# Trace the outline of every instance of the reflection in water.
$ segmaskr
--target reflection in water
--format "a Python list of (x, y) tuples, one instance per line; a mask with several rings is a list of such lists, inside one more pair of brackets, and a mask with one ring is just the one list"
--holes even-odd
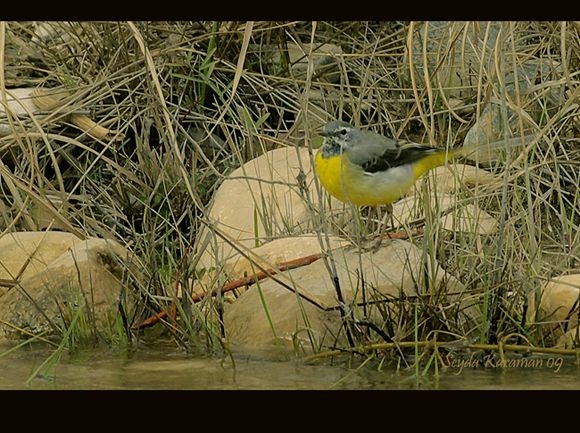
[[(473, 364), (451, 365), (435, 376), (432, 370), (425, 375), (416, 377), (414, 369), (398, 371), (392, 368), (383, 368), (379, 372), (376, 364), (369, 363), (358, 369), (340, 363), (308, 364), (296, 359), (275, 360), (262, 356), (234, 355), (234, 359), (186, 355), (174, 347), (140, 348), (131, 354), (119, 353), (106, 349), (81, 350), (71, 355), (65, 353), (58, 364), (42, 373), (26, 385), (27, 380), (49, 355), (53, 349), (42, 346), (29, 346), (0, 357), (0, 389), (255, 389), (580, 389), (580, 374), (574, 358), (543, 358), (541, 362), (516, 365)], [(0, 354), (4, 353), (13, 346), (0, 343)]]

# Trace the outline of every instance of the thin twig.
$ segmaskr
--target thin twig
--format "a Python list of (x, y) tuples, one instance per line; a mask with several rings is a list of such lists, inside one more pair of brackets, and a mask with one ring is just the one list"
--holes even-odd
[[(464, 344), (460, 341), (454, 341), (452, 342), (437, 342), (437, 348), (449, 348), (447, 347), (457, 348), (458, 342), (461, 348), (475, 350), (521, 352), (532, 353), (568, 356), (580, 356), (580, 349), (568, 349), (548, 348), (515, 344)], [(376, 350), (386, 350), (400, 348), (430, 347), (434, 346), (434, 342), (430, 340), (428, 341), (415, 341), (397, 342), (377, 343), (358, 346), (352, 352), (363, 353)], [(316, 353), (302, 358), (305, 362), (332, 357), (339, 355), (352, 355), (350, 351), (343, 349)]]
[[(215, 296), (219, 293), (223, 293), (228, 292), (240, 287), (253, 284), (278, 273), (289, 270), (308, 265), (323, 257), (323, 254), (315, 254), (281, 263), (276, 269), (271, 268), (265, 271), (261, 271), (252, 276), (243, 277), (224, 285), (220, 290), (214, 288), (211, 292), (199, 293), (191, 296), (192, 302), (198, 302), (202, 300), (207, 296)], [(167, 312), (161, 311), (143, 321), (143, 322), (133, 327), (135, 330), (143, 329), (154, 325), (168, 316)]]

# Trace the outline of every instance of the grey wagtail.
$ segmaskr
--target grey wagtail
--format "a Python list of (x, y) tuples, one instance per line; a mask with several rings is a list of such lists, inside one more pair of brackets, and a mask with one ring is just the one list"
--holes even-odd
[[(343, 121), (332, 121), (326, 124), (321, 134), (325, 141), (315, 157), (315, 169), (321, 183), (328, 192), (341, 201), (360, 206), (376, 206), (382, 204), (390, 204), (403, 196), (414, 184), (417, 179), (431, 169), (444, 164), (459, 155), (464, 155), (475, 149), (479, 145), (449, 149), (441, 149), (413, 143), (404, 143), (373, 132), (358, 129)], [(507, 146), (509, 141), (523, 142), (528, 136), (491, 143)]]

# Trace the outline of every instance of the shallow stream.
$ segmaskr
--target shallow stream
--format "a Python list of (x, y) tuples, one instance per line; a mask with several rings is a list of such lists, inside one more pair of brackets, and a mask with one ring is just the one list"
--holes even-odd
[[(51, 346), (29, 345), (0, 357), (0, 389), (108, 389), (112, 390), (135, 389), (190, 389), (194, 390), (269, 389), (302, 390), (353, 389), (580, 389), (580, 371), (574, 358), (550, 357), (539, 358), (534, 362), (506, 365), (490, 362), (469, 360), (450, 362), (450, 366), (435, 373), (432, 369), (424, 375), (416, 373), (414, 369), (378, 368), (377, 364), (368, 364), (358, 368), (347, 365), (344, 361), (307, 363), (298, 359), (279, 360), (280, 356), (254, 355), (233, 355), (234, 361), (229, 357), (208, 357), (189, 355), (173, 346), (161, 346), (140, 348), (131, 353), (120, 353), (107, 349), (86, 349), (69, 354), (65, 351), (58, 362), (34, 374), (54, 350)], [(0, 343), (0, 356), (15, 344)]]

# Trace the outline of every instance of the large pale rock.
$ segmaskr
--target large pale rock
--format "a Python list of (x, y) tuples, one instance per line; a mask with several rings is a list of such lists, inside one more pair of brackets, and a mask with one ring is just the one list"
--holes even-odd
[[(295, 260), (318, 254), (324, 253), (327, 249), (325, 241), (323, 249), (315, 234), (301, 236), (277, 239), (258, 247), (250, 249), (244, 251), (244, 255), (240, 254), (231, 258), (221, 267), (217, 269), (210, 269), (193, 283), (193, 293), (196, 294), (209, 292), (224, 280), (231, 281), (256, 274), (261, 271), (260, 267), (267, 270), (272, 269), (276, 270), (279, 266)], [(329, 245), (331, 250), (347, 246), (350, 242), (335, 236), (329, 236)], [(230, 300), (234, 297), (226, 293), (226, 299)], [(236, 290), (240, 292), (244, 290), (245, 286)]]
[[(497, 176), (485, 170), (465, 164), (455, 163), (444, 166), (438, 167), (429, 173), (432, 189), (429, 193), (431, 206), (437, 208), (441, 216), (441, 227), (449, 231), (482, 234), (496, 234), (498, 224), (497, 220), (477, 206), (476, 202), (466, 203), (456, 193), (466, 189), (470, 190), (479, 191), (498, 187), (501, 181)], [(425, 218), (425, 207), (427, 203), (417, 190), (413, 189), (410, 194), (393, 204), (393, 217), (395, 222), (401, 226), (420, 219)]]
[[(8, 233), (0, 238), (0, 280), (6, 280), (6, 282), (16, 279), (20, 275), (20, 279), (23, 280), (45, 270), (49, 264), (68, 250), (75, 243), (81, 240), (73, 234), (62, 232), (24, 232)], [(0, 296), (7, 291), (7, 287), (0, 286)]]
[[(320, 205), (313, 183), (313, 172), (307, 148), (284, 147), (272, 150), (257, 158), (253, 159), (234, 171), (222, 184), (217, 191), (208, 217), (226, 237), (241, 248), (254, 248), (276, 237), (290, 233), (309, 232), (312, 228), (312, 213), (309, 209), (307, 200), (301, 196), (297, 183), (301, 167), (304, 171), (305, 181), (310, 199), (315, 207)], [(221, 238), (217, 237), (209, 242), (199, 261), (198, 267), (203, 268), (216, 267), (235, 254), (235, 249)], [(331, 207), (344, 207), (338, 201), (331, 199)], [(203, 230), (199, 238), (203, 240), (207, 234), (207, 230)]]
[(501, 179), (492, 173), (474, 166), (458, 163), (454, 163), (438, 167), (432, 171), (431, 175), (433, 180), (432, 184), (438, 192), (449, 193), (454, 193), (459, 191), (463, 188), (473, 189), (477, 187), (495, 187), (501, 184)]
[[(451, 194), (439, 193), (437, 194), (431, 194), (431, 206), (438, 209), (441, 221), (441, 227), (448, 231), (469, 233), (489, 235), (497, 232), (498, 221), (486, 212), (481, 209), (474, 203), (461, 203), (459, 198)], [(393, 219), (401, 225), (425, 218), (425, 201), (417, 196), (413, 195), (404, 198), (400, 200), (393, 205)]]
[(0, 252), (11, 251), (14, 257), (20, 257), (21, 263), (6, 255), (9, 259), (2, 261), (6, 274), (13, 275), (30, 256), (30, 264), (21, 275), (20, 282), (7, 290), (0, 300), (0, 337), (10, 338), (26, 336), (27, 333), (36, 334), (46, 331), (50, 333), (61, 332), (68, 326), (76, 310), (82, 307), (84, 320), (88, 327), (100, 329), (109, 325), (108, 321), (116, 310), (116, 301), (121, 289), (122, 266), (119, 261), (127, 259), (127, 251), (114, 241), (93, 238), (81, 240), (67, 233), (31, 232), (6, 235), (0, 241)]
[[(285, 272), (277, 276), (284, 284), (268, 278), (241, 295), (235, 303), (226, 306), (224, 317), (227, 336), (232, 343), (246, 347), (267, 347), (277, 343), (290, 346), (302, 345), (306, 351), (311, 343), (318, 349), (324, 345), (344, 344), (344, 332), (342, 331), (336, 291), (324, 261), (320, 259), (310, 265)], [(380, 325), (382, 319), (379, 309), (389, 309), (395, 317), (398, 313), (395, 300), (403, 296), (419, 295), (427, 284), (418, 287), (417, 282), (422, 280), (423, 259), (421, 250), (408, 242), (393, 239), (375, 253), (368, 252), (360, 255), (356, 249), (341, 248), (333, 252), (341, 288), (346, 302), (353, 310), (355, 317), (360, 318), (365, 314), (362, 304), (364, 298), (368, 304), (366, 314)], [(433, 282), (429, 293), (433, 295), (441, 292), (452, 293), (448, 299), (453, 302), (461, 303), (464, 286), (438, 266), (428, 272)]]
[[(262, 246), (252, 249), (247, 252), (248, 257), (237, 256), (228, 262), (233, 274), (241, 278), (244, 274), (251, 275), (259, 269), (256, 265), (257, 264), (267, 269), (276, 267), (282, 263), (324, 252), (327, 248), (322, 248), (316, 235), (292, 237), (274, 240)], [(350, 241), (334, 236), (329, 236), (330, 249), (332, 250), (349, 245)]]
[[(578, 326), (578, 311), (580, 299), (580, 274), (572, 274), (560, 276), (553, 278), (540, 289), (539, 298), (539, 302), (536, 302), (536, 293), (531, 292), (528, 296), (528, 310), (526, 319), (527, 323), (533, 325), (539, 325), (546, 334), (550, 334), (556, 338), (561, 338), (566, 332)], [(567, 337), (559, 342), (564, 343)]]

